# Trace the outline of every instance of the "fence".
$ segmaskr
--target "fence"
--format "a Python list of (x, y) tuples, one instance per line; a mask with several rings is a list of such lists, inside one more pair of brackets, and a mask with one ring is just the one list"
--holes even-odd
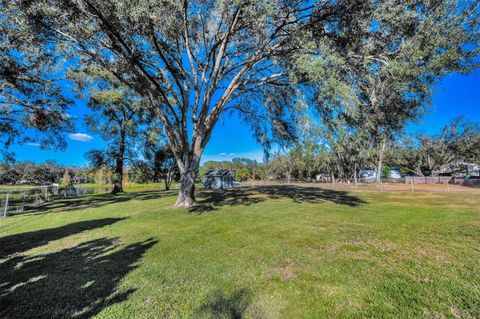
[(373, 178), (345, 179), (336, 179), (332, 182), (331, 180), (319, 181), (281, 180), (257, 181), (251, 181), (242, 183), (242, 185), (249, 185), (253, 186), (258, 185), (281, 184), (296, 184), (311, 187), (319, 187), (325, 189), (348, 191), (363, 191), (418, 192), (453, 192), (480, 193), (480, 188), (470, 187), (467, 184), (457, 183), (455, 179), (448, 177), (441, 177), (414, 179), (409, 177), (393, 179), (383, 179), (379, 182), (375, 182)]
[(340, 190), (353, 190), (376, 191), (401, 191), (405, 192), (426, 191), (436, 191), (449, 192), (454, 190), (454, 186), (449, 183), (452, 177), (447, 177), (427, 179), (423, 178), (418, 179), (414, 177), (405, 177), (403, 178), (398, 178), (382, 179), (378, 182), (370, 178), (360, 178), (356, 180), (352, 179), (338, 179), (331, 183), (325, 185), (325, 186)]
[(4, 191), (0, 192), (0, 200), (1, 204), (0, 215), (2, 217), (19, 214), (30, 211), (39, 205), (47, 202), (59, 199), (66, 198), (78, 197), (93, 194), (107, 192), (111, 190), (111, 186), (92, 188), (69, 186), (64, 187), (54, 186), (44, 186), (42, 187), (22, 190)]
[(449, 183), (452, 178), (451, 176), (428, 176), (424, 177), (414, 176), (407, 176), (409, 177), (405, 177), (405, 183), (409, 184), (413, 183), (414, 184), (442, 184)]

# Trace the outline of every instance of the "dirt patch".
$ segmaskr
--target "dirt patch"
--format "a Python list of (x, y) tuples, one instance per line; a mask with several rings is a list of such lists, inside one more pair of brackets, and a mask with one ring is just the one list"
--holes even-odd
[(317, 224), (316, 224), (311, 223), (306, 226), (310, 229), (320, 230), (324, 230), (327, 228), (323, 226), (321, 226)]
[(369, 251), (388, 252), (396, 250), (399, 246), (389, 242), (377, 240), (371, 241), (363, 241), (355, 240), (355, 241), (339, 243), (333, 245), (328, 247), (326, 251), (330, 253), (338, 252), (339, 250), (353, 248)]
[(423, 247), (418, 247), (418, 248), (414, 250), (414, 252), (423, 257), (428, 257), (433, 258), (437, 261), (445, 261), (449, 259), (449, 256), (437, 250), (432, 249)]
[(288, 259), (278, 264), (280, 265), (276, 267), (267, 271), (267, 278), (270, 279), (276, 279), (285, 282), (289, 281), (293, 279), (297, 276), (295, 272), (295, 266), (293, 261), (289, 259)]

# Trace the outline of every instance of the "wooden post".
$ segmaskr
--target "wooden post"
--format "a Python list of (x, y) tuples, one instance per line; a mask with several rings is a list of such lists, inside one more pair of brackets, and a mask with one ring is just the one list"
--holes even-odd
[(5, 204), (3, 218), (6, 218), (7, 216), (8, 207), (9, 197), (9, 193), (7, 193), (6, 201)]
[(358, 190), (358, 183), (357, 168), (357, 163), (355, 163), (354, 168), (354, 178), (355, 186), (355, 190)]
[(411, 192), (414, 192), (414, 182), (412, 177), (411, 182)]

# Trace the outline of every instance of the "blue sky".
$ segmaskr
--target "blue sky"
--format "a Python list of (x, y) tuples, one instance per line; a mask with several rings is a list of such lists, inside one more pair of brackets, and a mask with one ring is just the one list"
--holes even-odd
[[(478, 71), (467, 76), (456, 74), (451, 75), (442, 80), (437, 87), (431, 106), (425, 117), (409, 125), (407, 131), (414, 133), (419, 132), (427, 134), (435, 134), (454, 117), (463, 115), (471, 121), (480, 121), (480, 73)], [(88, 110), (84, 104), (79, 101), (72, 108), (69, 113), (77, 118), (75, 135), (67, 137), (68, 147), (65, 151), (42, 150), (37, 145), (14, 145), (11, 149), (15, 152), (17, 161), (26, 161), (43, 162), (50, 159), (62, 164), (71, 165), (85, 165), (84, 153), (92, 149), (101, 148), (105, 146), (104, 142), (97, 136), (88, 132), (82, 124), (83, 118)], [(262, 149), (252, 136), (249, 127), (241, 122), (235, 115), (224, 115), (215, 128), (210, 142), (205, 150), (202, 162), (209, 160), (230, 160), (235, 157), (245, 157), (261, 161), (263, 157)]]

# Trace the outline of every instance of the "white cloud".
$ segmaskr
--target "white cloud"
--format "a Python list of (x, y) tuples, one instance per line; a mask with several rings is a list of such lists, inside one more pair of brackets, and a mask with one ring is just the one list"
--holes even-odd
[(41, 145), (39, 143), (35, 143), (29, 142), (30, 143), (26, 143), (26, 145), (35, 147), (39, 147)]
[(69, 138), (72, 140), (84, 142), (92, 141), (93, 137), (87, 134), (83, 133), (72, 133), (74, 134), (69, 134)]
[(236, 157), (241, 158), (248, 158), (254, 160), (258, 162), (263, 162), (263, 154), (264, 154), (262, 150), (253, 150), (251, 151), (243, 152), (229, 153), (223, 152), (223, 153), (212, 155), (214, 154), (208, 154), (208, 153), (203, 156), (202, 155), (201, 164), (211, 160), (216, 161), (220, 161), (231, 160)]

